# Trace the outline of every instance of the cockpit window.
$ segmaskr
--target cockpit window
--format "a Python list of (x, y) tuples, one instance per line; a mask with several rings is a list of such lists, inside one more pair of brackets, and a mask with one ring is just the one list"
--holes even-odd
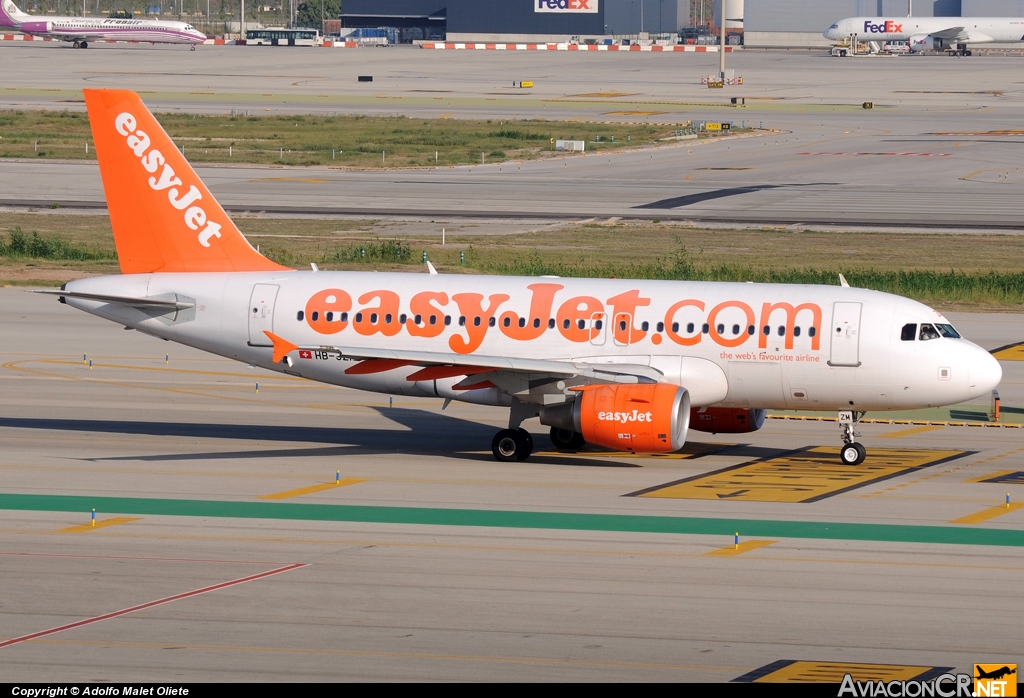
[(838, 29), (838, 23), (837, 23), (830, 26), (830, 29)]
[(961, 336), (955, 329), (952, 325), (948, 324), (937, 324), (935, 325), (943, 337), (950, 338), (960, 338)]
[(940, 338), (939, 332), (930, 324), (922, 324), (921, 326), (919, 338), (922, 341), (930, 340)]
[(917, 323), (910, 323), (903, 326), (901, 334), (901, 341), (914, 341), (917, 331)]

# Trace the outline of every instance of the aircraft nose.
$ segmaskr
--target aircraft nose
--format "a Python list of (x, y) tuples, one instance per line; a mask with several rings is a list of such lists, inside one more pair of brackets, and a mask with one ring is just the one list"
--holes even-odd
[(988, 352), (978, 346), (969, 358), (968, 371), (968, 381), (971, 397), (979, 397), (988, 394), (998, 386), (1002, 377), (1002, 369), (998, 361)]

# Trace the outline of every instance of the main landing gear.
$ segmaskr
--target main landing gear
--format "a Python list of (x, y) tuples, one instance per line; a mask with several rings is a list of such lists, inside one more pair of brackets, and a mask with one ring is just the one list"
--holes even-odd
[(88, 42), (86, 41), (77, 41), (77, 40), (73, 42), (73, 48), (81, 48), (83, 49), (88, 48)]
[(949, 52), (950, 55), (959, 57), (960, 56), (970, 57), (972, 53), (968, 48), (967, 50), (966, 44), (958, 44), (957, 47)]
[(840, 459), (846, 465), (858, 465), (866, 459), (866, 448), (854, 439), (861, 435), (856, 430), (857, 426), (865, 413), (852, 411), (839, 411), (838, 418), (844, 444), (840, 451)]
[(503, 429), (496, 434), (492, 441), (492, 453), (497, 460), (503, 462), (524, 461), (531, 455), (533, 448), (533, 439), (531, 434), (522, 428), (516, 429)]

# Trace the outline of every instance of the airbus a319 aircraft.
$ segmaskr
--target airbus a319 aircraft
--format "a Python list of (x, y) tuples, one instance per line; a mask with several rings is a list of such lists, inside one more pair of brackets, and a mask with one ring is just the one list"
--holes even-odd
[(932, 51), (946, 51), (955, 56), (971, 56), (969, 44), (999, 43), (1018, 43), (1024, 41), (1024, 18), (1015, 17), (853, 17), (840, 20), (829, 27), (823, 34), (825, 38), (833, 41), (856, 35), (860, 41), (908, 41), (911, 52)]
[(69, 305), (139, 331), (273, 371), (362, 390), (510, 407), (509, 425), (492, 440), (492, 452), (499, 461), (525, 460), (533, 451), (533, 438), (520, 424), (537, 416), (558, 449), (578, 449), (587, 443), (614, 450), (646, 453), (673, 452), (683, 447), (689, 429), (719, 433), (754, 432), (764, 424), (766, 409), (829, 410), (840, 414), (842, 462), (853, 466), (866, 458), (856, 430), (864, 411), (919, 408), (958, 403), (987, 394), (1001, 381), (1001, 366), (988, 352), (960, 336), (943, 315), (918, 302), (890, 294), (841, 286), (393, 273), (297, 271), (273, 263), (251, 247), (135, 93), (118, 90), (84, 90), (122, 275), (75, 280), (54, 293)]
[(23, 12), (10, 0), (0, 0), (0, 27), (10, 27), (29, 35), (48, 37), (72, 43), (75, 48), (88, 48), (88, 41), (105, 40), (191, 44), (194, 51), (195, 44), (204, 42), (207, 36), (188, 24), (179, 21), (138, 19), (92, 18), (68, 16), (36, 17)]

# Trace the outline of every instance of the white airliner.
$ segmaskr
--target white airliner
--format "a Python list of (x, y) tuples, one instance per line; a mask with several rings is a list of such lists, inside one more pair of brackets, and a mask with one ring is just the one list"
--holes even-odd
[(866, 457), (855, 427), (865, 411), (921, 408), (958, 403), (988, 394), (1001, 380), (1001, 366), (988, 352), (962, 337), (940, 313), (916, 301), (871, 290), (834, 286), (540, 277), (536, 278), (435, 274), (300, 271), (280, 266), (253, 250), (136, 94), (127, 90), (84, 90), (122, 274), (77, 280), (51, 292), (67, 304), (147, 334), (289, 375), (369, 391), (510, 407), (509, 425), (494, 436), (491, 449), (498, 461), (524, 460), (533, 450), (533, 439), (520, 423), (537, 416), (559, 449), (579, 449), (585, 442), (613, 450), (651, 453), (676, 451), (683, 446), (689, 428), (716, 433), (749, 433), (762, 427), (767, 409), (838, 411), (844, 464), (858, 464)]
[(88, 48), (88, 41), (109, 40), (160, 43), (185, 43), (194, 45), (206, 41), (206, 35), (185, 22), (165, 20), (99, 18), (76, 17), (72, 16), (35, 17), (21, 11), (12, 0), (0, 0), (0, 27), (10, 27), (29, 35), (48, 37), (73, 43), (74, 48)]
[(1024, 18), (1016, 17), (993, 18), (989, 17), (853, 17), (840, 20), (829, 27), (823, 34), (826, 38), (834, 41), (855, 35), (859, 41), (908, 41), (911, 52), (931, 51), (949, 51), (950, 55), (971, 56), (968, 44), (998, 43), (1016, 43), (1024, 41)]

